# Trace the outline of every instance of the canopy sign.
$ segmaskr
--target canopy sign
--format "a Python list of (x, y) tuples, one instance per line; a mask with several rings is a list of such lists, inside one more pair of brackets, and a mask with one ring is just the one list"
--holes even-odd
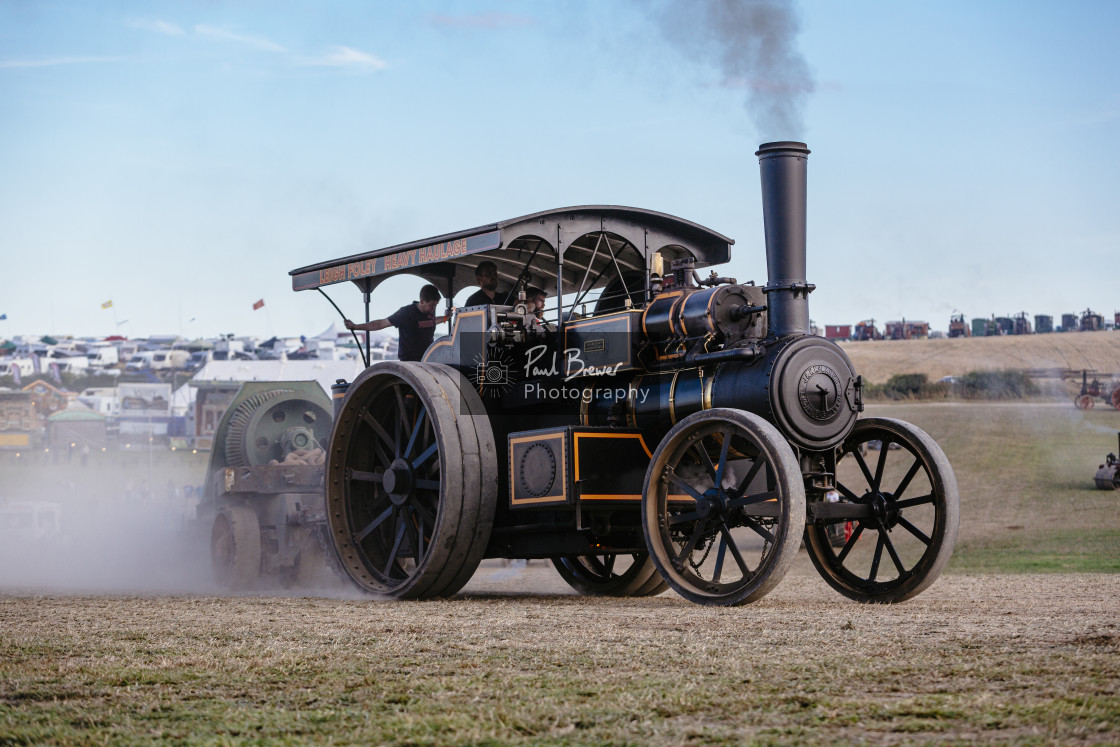
[(391, 273), (440, 262), (498, 248), (500, 244), (500, 231), (488, 232), (423, 246), (392, 251), (383, 255), (360, 258), (293, 275), (293, 289), (297, 291), (317, 288), (321, 286)]

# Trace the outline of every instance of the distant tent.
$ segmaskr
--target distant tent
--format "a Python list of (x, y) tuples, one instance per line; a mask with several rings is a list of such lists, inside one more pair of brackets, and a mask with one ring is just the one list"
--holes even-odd
[(5, 341), (0, 344), (0, 351), (6, 351), (15, 350), (17, 346), (14, 342), (10, 341)]
[(54, 413), (47, 418), (48, 442), (53, 448), (66, 448), (73, 444), (79, 447), (84, 445), (92, 448), (99, 449), (107, 445), (107, 420), (105, 416), (77, 403), (71, 403), (67, 409)]
[(330, 327), (311, 339), (336, 341), (341, 336), (345, 336), (351, 333), (344, 327), (332, 322)]
[(43, 336), (40, 340), (43, 344), (50, 345), (57, 345), (58, 341), (54, 338), (50, 336)]

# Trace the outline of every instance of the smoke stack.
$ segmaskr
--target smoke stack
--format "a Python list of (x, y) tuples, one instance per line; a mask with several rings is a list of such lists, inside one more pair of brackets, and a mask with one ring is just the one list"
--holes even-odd
[(792, 334), (809, 334), (808, 294), (816, 287), (806, 282), (806, 175), (807, 157), (810, 152), (804, 143), (782, 141), (762, 144), (756, 154), (760, 162), (768, 279), (764, 290), (768, 295), (770, 331), (776, 337)]

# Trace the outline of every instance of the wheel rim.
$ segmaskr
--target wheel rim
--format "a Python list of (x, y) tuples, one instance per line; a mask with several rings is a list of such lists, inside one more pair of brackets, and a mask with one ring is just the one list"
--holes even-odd
[[(959, 520), (959, 508), (955, 478), (938, 446), (927, 435), (909, 424), (885, 419), (862, 420), (843, 445), (836, 465), (836, 486), (852, 518), (826, 519), (807, 528), (811, 557), (824, 577), (843, 594), (866, 601), (899, 601), (914, 595), (936, 580), (951, 554)], [(848, 521), (852, 523), (851, 534), (838, 547), (829, 541), (829, 526)], [(875, 441), (881, 442), (879, 449), (860, 449)]]
[(211, 557), (215, 580), (221, 587), (228, 587), (232, 578), (234, 555), (234, 544), (232, 530), (228, 517), (223, 513), (219, 513), (215, 518), (212, 529), (211, 544)]
[(792, 561), (804, 521), (804, 491), (792, 452), (773, 427), (749, 414), (733, 410), (711, 410), (694, 414), (674, 427), (662, 442), (647, 473), (647, 487), (644, 505), (647, 542), (660, 572), (674, 589), (693, 601), (715, 604), (738, 604), (759, 598), (777, 584)]
[(428, 557), (440, 507), (442, 458), (439, 435), (433, 425), (430, 411), (410, 384), (399, 378), (387, 377), (379, 386), (374, 387), (359, 410), (355, 427), (341, 434), (335, 446), (345, 454), (343, 504), (354, 548), (358, 551), (352, 560), (362, 565), (379, 586), (391, 591), (412, 579)]

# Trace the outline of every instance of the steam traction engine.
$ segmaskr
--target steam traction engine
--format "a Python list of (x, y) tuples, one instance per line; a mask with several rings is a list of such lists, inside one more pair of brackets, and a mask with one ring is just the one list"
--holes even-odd
[[(347, 387), (338, 386), (324, 478), (325, 519), (336, 560), (360, 588), (404, 599), (452, 595), (466, 583), (484, 557), (549, 558), (569, 585), (586, 594), (651, 595), (670, 587), (694, 602), (727, 605), (755, 601), (773, 588), (787, 571), (803, 539), (817, 571), (840, 593), (863, 602), (895, 602), (914, 596), (935, 581), (949, 560), (958, 530), (958, 492), (951, 468), (937, 443), (911, 424), (886, 418), (862, 418), (861, 381), (843, 350), (809, 331), (805, 244), (807, 155), (804, 143), (782, 142), (760, 146), (768, 283), (762, 287), (699, 270), (729, 261), (731, 240), (708, 229), (662, 213), (611, 206), (576, 207), (540, 213), (291, 271), (296, 291), (352, 281), (364, 294), (368, 320), (370, 294), (386, 277), (409, 272), (437, 285), (447, 298), (474, 282), (474, 268), (484, 259), (496, 262), (502, 287), (493, 304), (456, 310), (449, 334), (434, 341), (421, 361), (372, 364)], [(555, 304), (542, 318), (524, 298), (528, 286), (546, 287)], [(869, 442), (879, 442), (875, 456), (863, 456)], [(833, 544), (836, 524), (850, 528)]]

